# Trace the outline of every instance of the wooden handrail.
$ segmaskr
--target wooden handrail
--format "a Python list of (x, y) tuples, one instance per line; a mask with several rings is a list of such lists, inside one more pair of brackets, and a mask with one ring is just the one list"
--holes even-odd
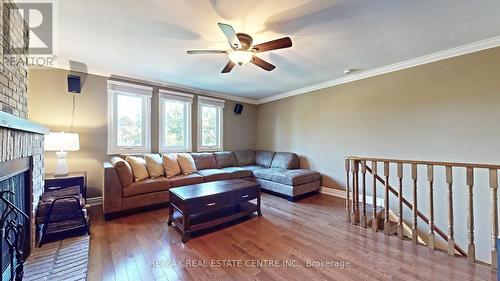
[[(377, 174), (375, 174), (375, 178), (383, 185), (387, 186), (389, 191), (397, 197), (399, 196), (399, 193), (389, 184), (386, 185), (386, 181), (383, 179)], [(444, 239), (447, 240), (448, 238), (447, 234), (440, 229), (436, 226), (434, 224), (433, 228), (436, 233)], [(429, 224), (429, 219), (423, 214), (419, 211), (417, 209), (417, 214), (419, 218), (420, 218), (427, 224)], [(463, 256), (467, 256), (467, 253), (457, 245), (455, 243), (455, 248), (459, 254), (460, 253)], [(404, 197), (402, 197), (402, 201), (408, 208), (412, 209), (413, 207), (411, 203), (407, 201)], [(366, 170), (373, 175), (372, 170), (370, 167), (366, 166)], [(382, 161), (382, 162), (386, 161), (385, 159), (381, 159), (379, 160), (369, 160), (372, 161)], [(367, 158), (362, 158), (365, 159), (369, 159)]]
[(365, 161), (388, 162), (392, 163), (413, 164), (424, 165), (445, 166), (449, 166), (469, 168), (488, 169), (493, 169), (498, 170), (500, 169), (500, 165), (494, 164), (471, 163), (451, 162), (430, 161), (416, 160), (391, 159), (379, 158), (361, 157), (355, 156), (348, 156), (344, 159), (352, 160)]

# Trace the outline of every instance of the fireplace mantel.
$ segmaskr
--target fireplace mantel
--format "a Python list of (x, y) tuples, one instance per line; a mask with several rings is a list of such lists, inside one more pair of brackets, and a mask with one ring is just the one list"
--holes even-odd
[(24, 131), (37, 134), (44, 134), (42, 135), (48, 134), (49, 130), (47, 127), (38, 124), (22, 118), (13, 115), (2, 111), (0, 111), (0, 128), (8, 128), (8, 129)]

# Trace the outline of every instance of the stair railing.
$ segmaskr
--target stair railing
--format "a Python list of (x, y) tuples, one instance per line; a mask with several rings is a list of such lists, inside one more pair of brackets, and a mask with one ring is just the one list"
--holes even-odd
[[(391, 193), (398, 198), (397, 224), (397, 234), (400, 239), (404, 239), (403, 226), (403, 204), (412, 210), (412, 220), (411, 238), (414, 243), (418, 242), (417, 229), (418, 217), (428, 225), (427, 246), (435, 250), (435, 233), (447, 241), (447, 253), (453, 256), (457, 253), (468, 258), (469, 262), (476, 262), (475, 252), (473, 194), (474, 186), (474, 174), (476, 170), (485, 169), (489, 171), (489, 182), (491, 193), (491, 267), (497, 269), (497, 260), (496, 241), (498, 234), (498, 208), (497, 197), (499, 165), (464, 163), (374, 158), (350, 156), (345, 158), (346, 181), (347, 185), (346, 192), (346, 213), (348, 221), (367, 228), (369, 219), (366, 214), (366, 172), (371, 173), (373, 182), (372, 190), (373, 196), (373, 203), (372, 230), (378, 230), (379, 224), (376, 212), (377, 182), (384, 186), (384, 233), (388, 235), (390, 227), (389, 223), (389, 194)], [(466, 173), (467, 197), (467, 240), (468, 248), (465, 252), (455, 243), (454, 234), (453, 199), (453, 168), (464, 168)], [(448, 232), (446, 233), (437, 227), (434, 223), (434, 170), (436, 166), (445, 167), (446, 175), (448, 218)], [(418, 166), (426, 166), (426, 179), (428, 187), (428, 218), (417, 209), (418, 171)], [(412, 204), (403, 197), (403, 166), (408, 164), (411, 168), (412, 190)], [(391, 164), (396, 164), (396, 176), (398, 180), (397, 190), (389, 184)], [(377, 170), (377, 163), (383, 163), (383, 174), (379, 174)], [(361, 189), (359, 177), (361, 172)], [(359, 198), (361, 190), (361, 202)], [(371, 162), (371, 167), (367, 165)], [(359, 204), (361, 203), (361, 211)]]

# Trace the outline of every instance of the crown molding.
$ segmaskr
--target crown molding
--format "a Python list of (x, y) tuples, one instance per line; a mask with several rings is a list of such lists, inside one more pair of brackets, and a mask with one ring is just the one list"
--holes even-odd
[(258, 101), (254, 99), (245, 98), (216, 92), (209, 91), (183, 85), (157, 80), (153, 80), (145, 77), (135, 76), (119, 73), (115, 73), (102, 69), (88, 66), (84, 69), (80, 67), (71, 67), (67, 61), (63, 62), (58, 58), (50, 68), (55, 68), (101, 76), (108, 78), (113, 78), (125, 80), (132, 82), (138, 82), (165, 89), (166, 90), (176, 90), (190, 94), (194, 94), (201, 95), (244, 103), (257, 105)]
[(438, 61), (483, 50), (500, 46), (500, 36), (496, 36), (491, 38), (449, 49), (412, 59), (397, 63), (349, 75), (345, 77), (335, 79), (297, 89), (279, 94), (266, 98), (257, 100), (257, 104), (261, 104), (286, 98), (330, 87), (355, 81), (392, 72)]

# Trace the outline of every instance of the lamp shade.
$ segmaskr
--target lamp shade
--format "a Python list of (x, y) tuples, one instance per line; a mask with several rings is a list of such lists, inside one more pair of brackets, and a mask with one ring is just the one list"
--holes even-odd
[(80, 147), (79, 146), (79, 135), (74, 133), (55, 132), (51, 132), (45, 136), (45, 151), (78, 151)]

